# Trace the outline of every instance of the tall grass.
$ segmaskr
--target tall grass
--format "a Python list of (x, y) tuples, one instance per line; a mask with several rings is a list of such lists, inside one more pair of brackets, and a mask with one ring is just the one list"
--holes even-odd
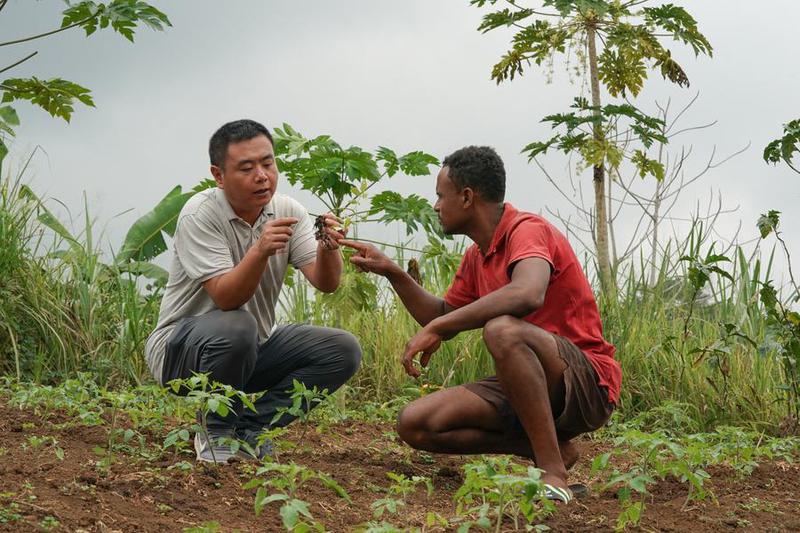
[(87, 211), (83, 219), (83, 228), (77, 236), (72, 236), (16, 177), (4, 179), (0, 185), (0, 235), (3, 245), (0, 255), (0, 367), (4, 373), (46, 382), (61, 379), (81, 370), (91, 370), (102, 383), (140, 382), (145, 370), (142, 354), (144, 341), (154, 325), (160, 302), (160, 288), (154, 287), (141, 291), (136, 279), (102, 262), (100, 247), (93, 232), (94, 224)]
[[(620, 292), (615, 300), (599, 300), (607, 338), (617, 346), (617, 357), (624, 371), (620, 412), (627, 418), (666, 404), (684, 404), (699, 428), (731, 423), (775, 430), (786, 413), (783, 369), (770, 346), (767, 324), (758, 300), (759, 285), (770, 278), (771, 261), (737, 247), (727, 252), (733, 261), (725, 266), (733, 281), (715, 275), (700, 294), (693, 291), (687, 280), (688, 263), (678, 259), (684, 255), (702, 255), (699, 247), (708, 245), (700, 226), (683, 242), (672, 242), (660, 265), (655, 285), (649, 285), (643, 261), (621, 272)], [(78, 235), (53, 230), (52, 216), (33, 195), (26, 195), (19, 179), (6, 178), (0, 186), (0, 368), (3, 374), (45, 382), (62, 379), (82, 371), (92, 372), (101, 384), (122, 385), (150, 380), (143, 359), (143, 343), (156, 322), (162, 287), (147, 285), (103, 261), (91, 217), (85, 213)], [(289, 277), (281, 302), (282, 321), (308, 322), (344, 328), (359, 337), (364, 353), (362, 368), (351, 383), (350, 398), (385, 402), (400, 395), (422, 394), (439, 387), (468, 382), (493, 373), (492, 363), (478, 331), (466, 332), (443, 344), (420, 381), (409, 379), (398, 362), (408, 340), (419, 328), (384, 281), (358, 273), (347, 267), (339, 291), (330, 295), (315, 295), (296, 272)], [(420, 259), (424, 287), (442, 295), (452, 278), (460, 256), (434, 240)], [(404, 263), (406, 259), (401, 249), (398, 260)]]

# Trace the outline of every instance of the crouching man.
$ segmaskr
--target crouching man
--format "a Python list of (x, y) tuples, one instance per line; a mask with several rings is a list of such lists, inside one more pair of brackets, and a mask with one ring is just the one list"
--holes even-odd
[(613, 359), (615, 348), (603, 339), (601, 321), (592, 289), (567, 239), (545, 219), (504, 203), (505, 173), (502, 161), (492, 148), (472, 146), (459, 150), (446, 158), (436, 180), (436, 203), (434, 207), (445, 233), (467, 235), (474, 243), (466, 252), (452, 284), (443, 299), (429, 294), (389, 258), (368, 244), (344, 240), (339, 242), (356, 250), (350, 261), (362, 270), (385, 276), (422, 329), (407, 344), (401, 361), (409, 375), (417, 378), (416, 356), (424, 367), (443, 341), (463, 331), (482, 327), (484, 341), (493, 359), (497, 375), (472, 383), (445, 389), (416, 400), (403, 409), (398, 420), (398, 434), (411, 447), (432, 452), (458, 454), (502, 453), (530, 457), (542, 471), (547, 497), (567, 503), (574, 497), (567, 484), (567, 472), (579, 455), (571, 439), (580, 434), (598, 429), (608, 420), (619, 397), (621, 381), (620, 365)]
[[(234, 454), (227, 443), (232, 438), (246, 441), (260, 459), (272, 452), (270, 442), (258, 446), (258, 435), (270, 425), (279, 408), (291, 405), (290, 393), (295, 379), (307, 386), (335, 391), (353, 375), (360, 364), (361, 352), (357, 340), (346, 331), (298, 324), (274, 327), (276, 305), (288, 263), (299, 269), (314, 287), (328, 293), (338, 288), (343, 263), (338, 244), (344, 235), (334, 229), (341, 224), (332, 214), (325, 215), (326, 238), (316, 241), (313, 221), (304, 207), (288, 196), (277, 193), (278, 179), (272, 136), (264, 126), (248, 119), (222, 125), (209, 142), (210, 170), (218, 186), (195, 194), (180, 212), (174, 237), (174, 254), (156, 328), (146, 342), (146, 358), (152, 374), (161, 384), (196, 373), (208, 373), (211, 379), (249, 393), (267, 391), (255, 404), (256, 413), (239, 406), (227, 418), (211, 414), (208, 421), (209, 441), (201, 433), (194, 436), (198, 461), (227, 462)], [(285, 414), (274, 425), (283, 427), (293, 419)]]

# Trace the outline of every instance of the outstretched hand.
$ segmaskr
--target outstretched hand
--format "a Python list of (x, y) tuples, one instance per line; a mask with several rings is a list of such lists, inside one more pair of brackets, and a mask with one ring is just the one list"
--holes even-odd
[(440, 347), (442, 340), (442, 336), (432, 331), (427, 327), (421, 330), (411, 339), (407, 342), (402, 359), (402, 364), (407, 374), (412, 377), (416, 378), (420, 376), (421, 372), (414, 364), (414, 360), (416, 355), (421, 353), (420, 364), (423, 367), (427, 367), (431, 357)]
[(362, 272), (369, 272), (384, 276), (399, 268), (393, 261), (374, 246), (366, 243), (351, 240), (341, 239), (338, 244), (352, 249), (356, 251), (350, 258), (351, 263)]

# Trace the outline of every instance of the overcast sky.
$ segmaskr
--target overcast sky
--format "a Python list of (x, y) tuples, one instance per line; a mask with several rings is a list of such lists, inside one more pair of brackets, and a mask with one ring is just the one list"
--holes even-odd
[[(174, 26), (163, 33), (140, 28), (134, 45), (108, 30), (86, 38), (82, 31), (65, 32), (44, 40), (0, 49), (0, 60), (5, 66), (37, 49), (39, 56), (4, 75), (66, 78), (91, 88), (98, 109), (79, 107), (69, 125), (25, 104), (17, 105), (23, 122), (10, 159), (16, 164), (37, 145), (47, 153), (36, 157), (29, 179), (37, 191), (64, 202), (77, 216), (85, 190), (92, 212), (115, 245), (131, 223), (147, 211), (176, 183), (189, 187), (208, 175), (207, 139), (224, 122), (246, 116), (272, 127), (287, 122), (308, 136), (328, 133), (344, 145), (387, 146), (402, 152), (419, 148), (441, 157), (466, 144), (494, 145), (507, 164), (509, 200), (525, 210), (546, 213), (546, 207), (570, 214), (571, 207), (519, 151), (528, 141), (545, 139), (550, 131), (539, 121), (545, 115), (566, 110), (575, 95), (585, 94), (580, 81), (566, 76), (563, 58), (558, 56), (551, 72), (532, 66), (523, 77), (499, 86), (490, 80), (491, 67), (507, 48), (510, 33), (499, 31), (484, 35), (476, 31), (483, 12), (465, 0), (341, 1), (268, 1), (150, 0), (168, 14)], [(721, 192), (725, 206), (740, 208), (717, 223), (720, 236), (732, 237), (740, 220), (742, 241), (756, 237), (755, 218), (769, 209), (781, 210), (789, 244), (800, 258), (800, 177), (784, 166), (769, 167), (760, 159), (764, 145), (780, 135), (782, 124), (800, 116), (800, 41), (797, 35), (800, 5), (798, 1), (689, 0), (677, 2), (693, 14), (714, 48), (714, 58), (697, 58), (679, 46), (674, 47), (693, 85), (689, 89), (675, 88), (654, 74), (634, 104), (653, 114), (656, 100), (681, 107), (699, 92), (698, 101), (684, 117), (684, 127), (718, 121), (716, 126), (675, 138), (671, 151), (691, 144), (695, 153), (687, 164), (689, 172), (701, 169), (714, 149), (719, 159), (750, 144), (743, 154), (710, 172), (688, 190), (673, 215), (686, 218), (697, 201), (706, 202), (712, 190)], [(0, 16), (0, 31), (6, 41), (58, 27), (64, 3), (59, 0), (12, 0)], [(434, 177), (397, 178), (392, 187), (433, 199)], [(550, 156), (545, 162), (553, 177), (568, 188), (566, 158)], [(285, 181), (279, 186), (317, 211), (320, 207), (308, 194), (293, 192)], [(633, 212), (617, 224), (622, 234), (636, 219)], [(589, 172), (577, 177), (588, 183)]]

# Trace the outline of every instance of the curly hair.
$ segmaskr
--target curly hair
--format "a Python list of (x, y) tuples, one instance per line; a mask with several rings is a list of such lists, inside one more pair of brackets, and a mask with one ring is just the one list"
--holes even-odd
[(493, 202), (500, 202), (504, 201), (506, 175), (502, 160), (493, 148), (486, 146), (467, 146), (456, 151), (446, 157), (443, 162), (443, 166), (448, 168), (448, 175), (455, 185), (461, 189), (469, 187), (480, 194), (485, 200)]
[(211, 164), (220, 168), (223, 168), (229, 145), (240, 142), (249, 140), (262, 135), (266, 136), (274, 145), (272, 136), (267, 128), (261, 124), (255, 121), (247, 119), (242, 119), (224, 124), (213, 134), (209, 142), (209, 155)]

